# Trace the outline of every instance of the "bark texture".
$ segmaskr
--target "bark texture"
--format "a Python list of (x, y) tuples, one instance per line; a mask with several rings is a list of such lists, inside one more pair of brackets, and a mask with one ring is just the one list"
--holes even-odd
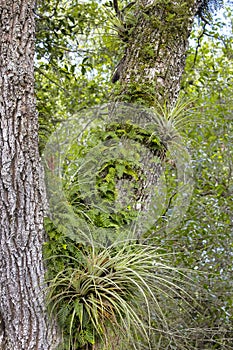
[[(125, 32), (120, 31), (119, 36), (122, 37), (125, 48), (125, 53), (117, 67), (112, 79), (113, 82), (119, 80), (119, 84), (115, 91), (115, 100), (117, 101), (137, 103), (148, 107), (156, 106), (158, 102), (162, 104), (165, 102), (171, 108), (176, 102), (180, 89), (181, 80), (185, 66), (186, 54), (188, 47), (188, 41), (195, 16), (204, 0), (138, 0), (132, 8), (130, 8), (129, 13), (125, 13), (124, 22)], [(156, 186), (163, 171), (163, 163), (166, 153), (168, 141), (163, 140), (164, 152), (158, 152), (158, 160), (160, 160), (156, 166), (151, 160), (151, 150), (148, 151), (141, 163), (143, 171), (141, 175), (144, 180), (139, 180), (138, 189), (139, 197), (136, 207), (145, 217), (149, 215), (149, 209), (152, 203), (151, 189)], [(142, 232), (139, 225), (137, 228), (138, 237), (142, 237)], [(122, 183), (118, 183), (117, 187), (122, 189)], [(150, 171), (144, 171), (151, 165)], [(124, 192), (122, 197), (125, 197)]]
[(44, 189), (38, 149), (38, 127), (34, 93), (34, 50), (35, 26), (33, 13), (34, 5), (34, 0), (1, 0), (0, 11), (0, 147), (0, 285), (0, 324), (1, 342), (0, 349), (11, 350), (41, 350), (54, 349), (56, 340), (55, 327), (50, 326), (46, 315), (43, 284), (44, 270), (42, 255), (42, 246), (44, 241), (43, 216)]
[(127, 41), (125, 53), (114, 75), (113, 80), (120, 80), (121, 89), (117, 94), (117, 100), (143, 103), (150, 106), (153, 105), (154, 100), (165, 101), (169, 104), (173, 104), (176, 100), (180, 89), (180, 84), (185, 65), (185, 61), (188, 44), (188, 40), (191, 30), (194, 17), (203, 1), (201, 0), (181, 0), (177, 1), (153, 0), (140, 0), (135, 4), (134, 15), (135, 20), (133, 24), (127, 24), (127, 16), (125, 17), (126, 35), (125, 41)]

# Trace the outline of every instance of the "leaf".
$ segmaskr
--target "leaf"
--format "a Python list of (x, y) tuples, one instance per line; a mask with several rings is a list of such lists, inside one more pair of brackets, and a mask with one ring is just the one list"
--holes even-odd
[(83, 328), (83, 316), (84, 308), (82, 302), (81, 304), (79, 299), (76, 299), (74, 303), (74, 308), (76, 312), (76, 313), (78, 316), (81, 327), (82, 330)]

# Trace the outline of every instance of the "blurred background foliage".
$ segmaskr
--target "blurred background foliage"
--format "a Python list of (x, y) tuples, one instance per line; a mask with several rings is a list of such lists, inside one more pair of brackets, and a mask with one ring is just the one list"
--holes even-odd
[[(233, 213), (233, 100), (232, 96), (233, 86), (233, 31), (232, 10), (226, 7), (220, 17), (214, 17), (212, 24), (208, 25), (200, 19), (196, 22), (192, 31), (185, 72), (181, 92), (189, 99), (195, 99), (195, 117), (199, 122), (187, 126), (185, 131), (187, 147), (191, 155), (195, 180), (195, 187), (190, 206), (179, 227), (169, 235), (161, 230), (153, 240), (153, 244), (160, 248), (161, 252), (172, 253), (171, 259), (174, 266), (197, 271), (194, 278), (201, 288), (189, 287), (196, 296), (200, 307), (176, 313), (172, 301), (166, 316), (172, 335), (164, 338), (160, 332), (154, 331), (151, 341), (155, 349), (233, 349)], [(40, 147), (41, 153), (51, 133), (62, 121), (70, 117), (77, 117), (80, 110), (108, 102), (115, 88), (111, 81), (111, 77), (124, 48), (116, 32), (112, 6), (111, 2), (51, 0), (39, 3), (36, 11), (37, 25), (37, 34), (35, 67), (37, 102), (40, 126)], [(57, 254), (72, 255), (74, 248), (61, 234), (57, 233), (50, 221), (46, 225), (51, 239), (46, 245), (46, 256)], [(88, 334), (83, 344), (88, 347)], [(63, 269), (63, 263), (56, 265), (56, 274), (59, 265)], [(128, 4), (122, 1), (122, 8)]]

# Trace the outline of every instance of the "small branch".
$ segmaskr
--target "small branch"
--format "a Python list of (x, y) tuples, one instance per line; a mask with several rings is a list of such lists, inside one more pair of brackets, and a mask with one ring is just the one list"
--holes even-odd
[(113, 6), (117, 17), (120, 18), (121, 17), (121, 13), (119, 9), (118, 2), (118, 0), (113, 0)]
[(204, 24), (202, 28), (202, 31), (198, 38), (197, 45), (195, 52), (194, 63), (193, 61), (193, 66), (192, 68), (196, 67), (195, 66), (198, 53), (199, 46), (200, 48), (201, 46), (201, 41), (202, 37), (206, 34), (205, 28), (206, 30), (206, 25), (210, 23), (206, 22), (208, 21), (204, 21)]
[(53, 83), (61, 89), (68, 95), (70, 95), (70, 93), (61, 85), (60, 84), (49, 77), (47, 77), (49, 76), (42, 71), (44, 70), (39, 69), (41, 68), (35, 67), (35, 70), (41, 74), (47, 79)]

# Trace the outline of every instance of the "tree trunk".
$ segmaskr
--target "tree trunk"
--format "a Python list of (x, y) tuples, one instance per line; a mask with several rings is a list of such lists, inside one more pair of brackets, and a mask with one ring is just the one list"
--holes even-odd
[(172, 105), (175, 102), (179, 92), (181, 79), (184, 70), (186, 54), (188, 46), (188, 39), (191, 31), (193, 20), (203, 0), (188, 0), (170, 1), (160, 0), (156, 1), (150, 0), (140, 0), (135, 5), (134, 14), (134, 23), (132, 26), (132, 19), (127, 25), (127, 14), (125, 18), (125, 33), (127, 42), (124, 56), (119, 65), (117, 73), (120, 80), (120, 89), (117, 93), (117, 101), (138, 102), (149, 106), (154, 105), (156, 101), (165, 102)]
[(45, 307), (44, 278), (44, 269), (42, 255), (42, 246), (44, 241), (43, 218), (44, 188), (38, 148), (38, 127), (34, 93), (34, 74), (33, 70), (34, 58), (35, 27), (33, 10), (35, 5), (33, 0), (1, 0), (0, 13), (0, 118), (0, 213), (0, 317), (0, 349), (13, 350), (45, 350), (55, 348), (56, 339), (55, 328), (51, 326), (47, 316)]
[[(197, 12), (203, 0), (181, 0), (177, 1), (173, 0), (169, 1), (161, 0), (138, 0), (130, 11), (132, 13), (125, 14), (124, 22), (125, 30), (123, 34), (123, 40), (125, 43), (125, 54), (117, 68), (113, 77), (113, 82), (119, 79), (119, 83), (114, 92), (114, 97), (115, 101), (136, 103), (148, 107), (157, 106), (157, 103), (166, 104), (169, 108), (175, 105), (180, 89), (181, 80), (185, 66), (186, 53), (188, 48), (188, 41), (194, 19)], [(134, 206), (141, 214), (148, 218), (148, 223), (153, 223), (154, 212), (150, 212), (150, 207), (153, 208), (152, 198), (153, 188), (155, 188), (163, 172), (163, 163), (168, 145), (170, 141), (168, 133), (165, 128), (164, 140), (161, 140), (165, 150), (158, 152), (158, 160), (157, 165), (151, 161), (152, 155), (150, 148), (146, 156), (146, 153), (141, 163), (143, 171), (137, 185), (138, 201)], [(136, 227), (137, 237), (143, 237), (143, 231), (140, 227), (140, 218)], [(122, 181), (117, 184), (118, 192), (121, 193)], [(127, 196), (123, 193), (121, 199)], [(159, 131), (157, 137), (161, 137)], [(147, 173), (144, 169), (148, 169)]]

